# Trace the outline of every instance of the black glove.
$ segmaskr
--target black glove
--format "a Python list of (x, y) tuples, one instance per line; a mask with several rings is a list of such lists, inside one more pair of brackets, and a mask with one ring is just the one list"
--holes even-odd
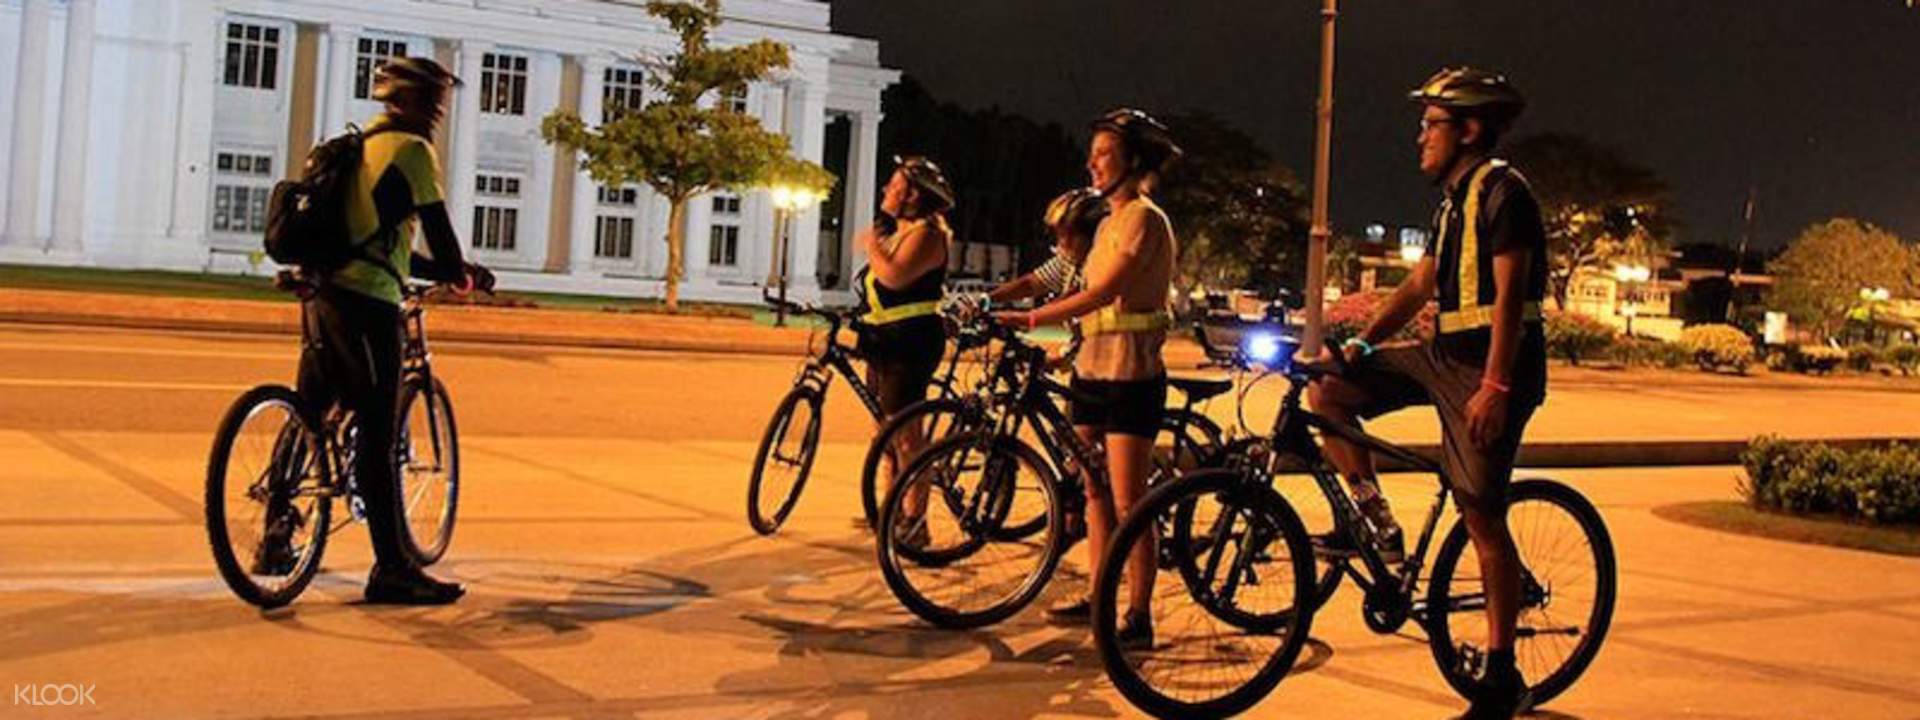
[(496, 280), (494, 273), (483, 266), (473, 263), (466, 263), (466, 273), (471, 280), (473, 289), (490, 294), (494, 291)]

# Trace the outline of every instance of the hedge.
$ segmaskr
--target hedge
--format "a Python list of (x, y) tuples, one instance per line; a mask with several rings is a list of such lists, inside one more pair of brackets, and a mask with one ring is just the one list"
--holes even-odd
[(1920, 525), (1920, 444), (1896, 443), (1888, 446), (1855, 450), (1840, 449), (1823, 443), (1793, 442), (1772, 435), (1753, 439), (1740, 458), (1747, 474), (1740, 491), (1755, 507), (1792, 513), (1833, 515), (1883, 525)]

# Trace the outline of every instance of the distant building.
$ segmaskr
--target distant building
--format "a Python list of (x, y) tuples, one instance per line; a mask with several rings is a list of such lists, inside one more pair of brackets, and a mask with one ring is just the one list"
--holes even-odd
[[(671, 53), (677, 37), (636, 0), (389, 0), (380, 3), (298, 0), (6, 0), (0, 14), (0, 201), (6, 201), (0, 261), (102, 267), (271, 272), (258, 255), (267, 197), (273, 182), (292, 175), (313, 144), (380, 111), (368, 97), (372, 69), (391, 56), (433, 56), (465, 79), (437, 138), (454, 222), (473, 258), (501, 270), (502, 286), (517, 289), (638, 296), (662, 293), (668, 205), (644, 186), (601, 187), (538, 136), (541, 118), (558, 107), (573, 110), (590, 123), (654, 97), (638, 55)], [(825, 206), (797, 218), (792, 236), (794, 293), (804, 299), (845, 285), (860, 260), (849, 229), (870, 224), (881, 165), (877, 151), (881, 93), (899, 74), (879, 66), (877, 43), (832, 33), (829, 4), (805, 0), (726, 0), (716, 42), (735, 44), (766, 37), (792, 46), (793, 67), (739, 95), (719, 97), (791, 139), (799, 155), (823, 164), (842, 181)], [(765, 192), (699, 197), (687, 215), (686, 299), (755, 301), (773, 266), (774, 210)]]

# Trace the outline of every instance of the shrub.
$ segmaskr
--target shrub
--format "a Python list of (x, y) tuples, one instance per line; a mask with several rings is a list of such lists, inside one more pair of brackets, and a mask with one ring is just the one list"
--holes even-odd
[(1848, 353), (1841, 349), (1825, 345), (1801, 345), (1792, 349), (1791, 369), (1801, 372), (1813, 374), (1823, 374), (1831, 372), (1848, 358)]
[[(1370, 292), (1361, 292), (1345, 295), (1325, 308), (1323, 320), (1329, 342), (1337, 343), (1358, 335), (1374, 317), (1390, 295), (1391, 291), (1378, 290)], [(1432, 336), (1437, 307), (1430, 302), (1412, 321), (1393, 336), (1389, 341), (1419, 340)]]
[(1903, 376), (1911, 376), (1920, 370), (1920, 345), (1908, 344), (1900, 344), (1886, 349), (1885, 354), (1886, 360), (1900, 370)]
[(1755, 351), (1751, 338), (1733, 326), (1722, 324), (1705, 324), (1686, 328), (1677, 343), (1688, 351), (1703, 370), (1713, 371), (1725, 368), (1743, 375), (1755, 359)]
[(1564, 357), (1573, 365), (1577, 366), (1582, 358), (1591, 358), (1606, 350), (1613, 344), (1615, 333), (1612, 327), (1587, 315), (1571, 312), (1548, 312), (1544, 323), (1549, 354)]
[(1694, 362), (1692, 354), (1677, 344), (1653, 338), (1620, 336), (1607, 350), (1607, 355), (1616, 362), (1630, 367), (1648, 367), (1677, 368)]
[(1881, 360), (1879, 351), (1869, 345), (1861, 343), (1857, 343), (1849, 346), (1844, 350), (1848, 368), (1858, 372), (1870, 372), (1875, 364)]
[(1920, 524), (1920, 445), (1900, 444), (1850, 451), (1819, 443), (1790, 442), (1777, 437), (1765, 436), (1752, 440), (1740, 458), (1748, 474), (1740, 490), (1756, 507), (1794, 513), (1831, 514), (1878, 524)]

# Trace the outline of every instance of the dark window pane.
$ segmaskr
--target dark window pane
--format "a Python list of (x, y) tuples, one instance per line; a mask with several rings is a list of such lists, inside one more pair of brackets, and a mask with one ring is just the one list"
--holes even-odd
[(268, 89), (273, 89), (277, 87), (277, 48), (270, 46), (263, 49), (263, 64), (261, 72), (261, 87)]

